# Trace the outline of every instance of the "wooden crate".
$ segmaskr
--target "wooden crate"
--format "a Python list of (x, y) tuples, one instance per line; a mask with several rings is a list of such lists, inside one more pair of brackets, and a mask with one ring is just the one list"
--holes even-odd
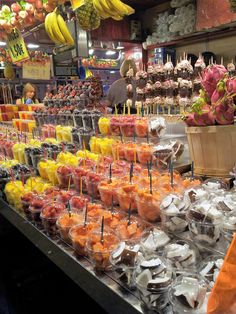
[(220, 126), (198, 127), (186, 127), (186, 132), (188, 140), (190, 155), (191, 158), (194, 162), (195, 174), (203, 176), (226, 177), (230, 176), (229, 174), (236, 162), (236, 125), (230, 125), (226, 126)]

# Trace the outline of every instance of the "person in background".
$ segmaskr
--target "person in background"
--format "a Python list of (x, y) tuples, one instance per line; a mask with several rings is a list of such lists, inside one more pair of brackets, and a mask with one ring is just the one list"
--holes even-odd
[(127, 90), (128, 80), (131, 81), (133, 93), (133, 95), (131, 113), (136, 113), (135, 105), (136, 97), (136, 85), (135, 76), (137, 72), (137, 69), (135, 63), (133, 59), (127, 59), (123, 61), (123, 62), (120, 69), (120, 74), (122, 78), (117, 80), (111, 85), (109, 90), (108, 92), (107, 99), (108, 107), (111, 107), (114, 113), (115, 104), (117, 107), (118, 113), (122, 113), (123, 109), (123, 105), (127, 100), (128, 99), (127, 94)]
[(27, 104), (28, 105), (39, 103), (39, 102), (36, 95), (36, 86), (30, 83), (28, 83), (24, 86), (23, 93), (23, 97), (21, 99), (17, 99), (16, 102), (17, 105)]

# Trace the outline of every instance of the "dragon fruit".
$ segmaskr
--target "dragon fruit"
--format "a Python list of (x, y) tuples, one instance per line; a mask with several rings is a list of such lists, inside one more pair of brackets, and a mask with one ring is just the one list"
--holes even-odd
[(229, 125), (234, 123), (234, 109), (235, 111), (233, 100), (232, 98), (230, 98), (222, 100), (222, 102), (216, 106), (215, 107), (215, 116), (216, 122), (220, 125)]
[(213, 94), (216, 89), (217, 85), (218, 82), (223, 78), (227, 71), (225, 67), (223, 65), (211, 64), (213, 65), (209, 65), (203, 72), (201, 80), (202, 85), (204, 88), (209, 97), (211, 98)]
[(226, 92), (226, 84), (227, 78), (223, 78), (225, 79), (221, 79), (217, 84), (217, 86), (211, 97), (211, 103), (214, 105), (216, 105), (224, 96)]
[(235, 94), (236, 92), (236, 77), (230, 77), (232, 78), (228, 78), (226, 82), (226, 90), (228, 94)]
[(185, 123), (189, 126), (206, 126), (215, 125), (215, 116), (212, 107), (208, 105), (204, 105), (199, 112), (193, 112), (189, 114), (186, 115), (184, 119)]

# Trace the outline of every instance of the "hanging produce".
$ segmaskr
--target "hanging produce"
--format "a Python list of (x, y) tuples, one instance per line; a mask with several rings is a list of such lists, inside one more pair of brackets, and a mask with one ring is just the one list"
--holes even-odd
[(58, 13), (57, 9), (56, 9), (52, 12), (47, 14), (45, 21), (45, 29), (47, 33), (50, 38), (54, 43), (63, 45), (72, 46), (74, 45), (74, 40), (71, 35), (65, 22), (62, 16)]
[(13, 28), (16, 27), (20, 30), (30, 27), (36, 24), (45, 20), (46, 13), (51, 12), (55, 9), (57, 5), (64, 4), (65, 0), (22, 0), (11, 4), (11, 6), (6, 5), (2, 5), (0, 12), (0, 38), (5, 38), (7, 33), (10, 33)]
[(4, 77), (9, 80), (11, 80), (15, 79), (15, 71), (14, 71), (12, 63), (8, 62), (5, 62), (4, 65)]
[(75, 11), (78, 23), (81, 28), (85, 30), (92, 30), (97, 29), (100, 25), (100, 17), (98, 13), (95, 9), (93, 4), (93, 0), (85, 0), (85, 4), (80, 7)]
[(93, 5), (96, 10), (101, 18), (105, 19), (108, 18), (112, 18), (116, 20), (122, 20), (124, 16), (133, 14), (135, 11), (133, 8), (128, 5), (127, 5), (119, 0), (93, 0)]

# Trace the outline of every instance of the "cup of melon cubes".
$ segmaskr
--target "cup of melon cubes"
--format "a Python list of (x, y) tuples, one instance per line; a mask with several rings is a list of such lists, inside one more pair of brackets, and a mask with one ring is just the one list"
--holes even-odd
[(139, 216), (143, 219), (149, 222), (156, 222), (160, 220), (160, 206), (163, 195), (158, 190), (154, 190), (150, 191), (150, 188), (139, 189), (136, 198), (136, 202)]
[(81, 256), (87, 256), (87, 252), (85, 248), (87, 240), (90, 238), (90, 233), (94, 230), (100, 227), (98, 223), (94, 221), (91, 221), (87, 223), (81, 223), (72, 227), (69, 232), (69, 237), (71, 241), (76, 256), (80, 257)]
[(105, 271), (110, 269), (111, 267), (110, 258), (111, 254), (118, 245), (119, 245), (120, 241), (119, 237), (114, 233), (104, 229), (103, 236), (100, 230), (96, 230), (92, 232), (91, 232), (89, 237), (86, 243), (86, 251), (91, 262), (92, 262), (93, 266), (96, 271)]
[(69, 232), (72, 227), (76, 225), (81, 224), (84, 220), (84, 216), (83, 212), (77, 213), (79, 212), (75, 212), (67, 213), (69, 212), (64, 212), (57, 220), (56, 224), (59, 231), (60, 237), (66, 242), (70, 244), (71, 244), (71, 240), (69, 236)]

